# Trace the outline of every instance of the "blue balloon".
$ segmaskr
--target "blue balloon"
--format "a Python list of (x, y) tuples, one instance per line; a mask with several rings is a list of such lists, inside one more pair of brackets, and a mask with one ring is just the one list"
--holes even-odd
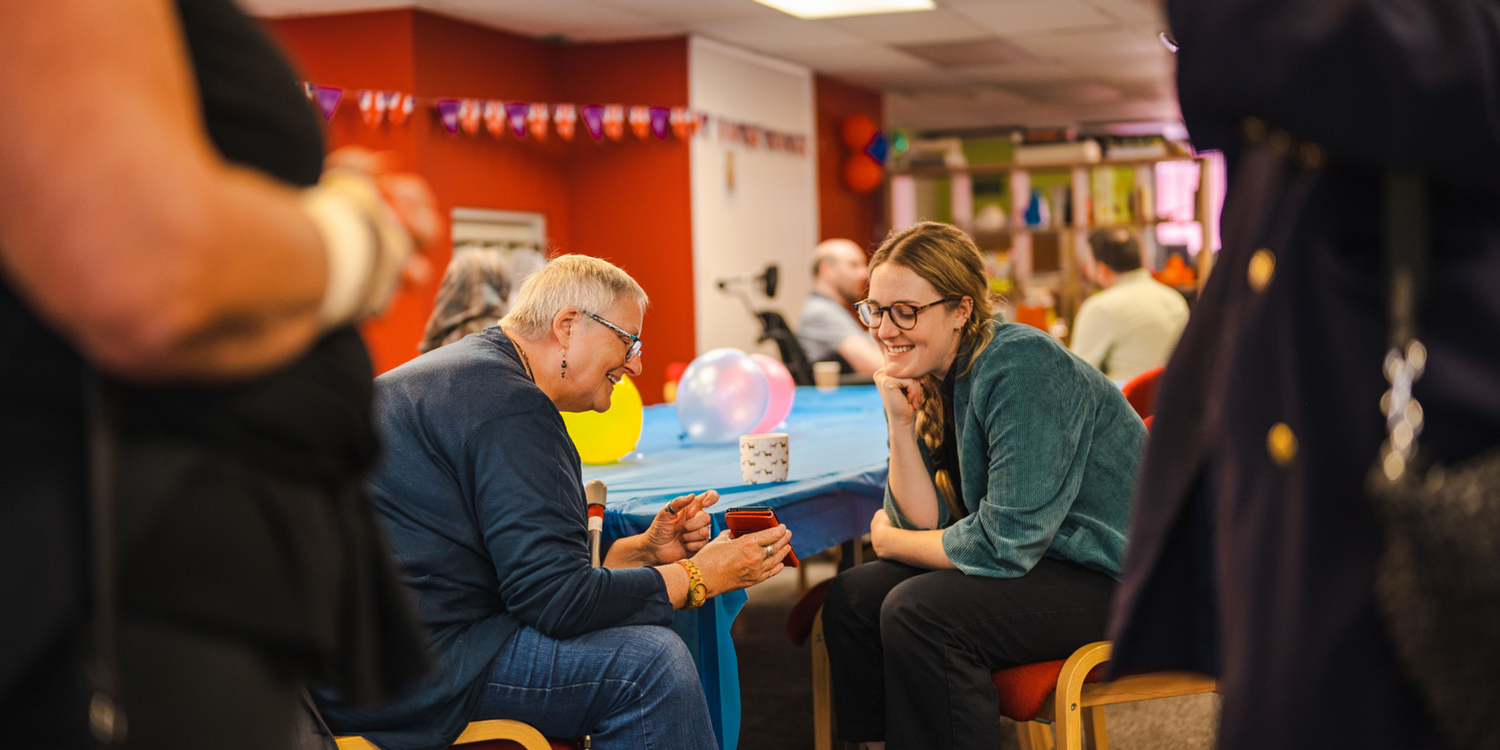
[(740, 436), (750, 432), (765, 414), (770, 402), (770, 385), (760, 366), (745, 352), (730, 347), (707, 352), (694, 360), (679, 378), (675, 404), (677, 416), (683, 429), (691, 440), (702, 443), (721, 443), (737, 441)]

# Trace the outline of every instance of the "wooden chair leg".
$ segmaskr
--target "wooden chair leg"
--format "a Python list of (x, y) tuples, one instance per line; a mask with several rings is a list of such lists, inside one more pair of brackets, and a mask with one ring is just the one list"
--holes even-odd
[(1105, 705), (1087, 707), (1083, 709), (1082, 728), (1086, 747), (1092, 750), (1108, 750), (1108, 744), (1105, 711)]
[(1112, 650), (1110, 642), (1098, 642), (1079, 649), (1066, 661), (1058, 679), (1057, 687), (1051, 699), (1053, 710), (1056, 750), (1083, 750), (1083, 719), (1084, 709), (1081, 698), (1085, 678), (1094, 667), (1110, 659)]
[(831, 694), (831, 674), (820, 611), (815, 617), (811, 637), (814, 727), (815, 731), (814, 746), (816, 750), (833, 750), (838, 746), (835, 734), (834, 712)]
[(1053, 750), (1053, 739), (1051, 729), (1045, 724), (1039, 721), (1030, 721), (1028, 722), (1016, 722), (1017, 731), (1020, 750)]

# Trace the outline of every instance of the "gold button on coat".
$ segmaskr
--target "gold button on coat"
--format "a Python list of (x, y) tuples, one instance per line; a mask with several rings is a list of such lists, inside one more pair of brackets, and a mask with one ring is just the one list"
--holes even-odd
[(1267, 450), (1273, 461), (1280, 467), (1284, 468), (1290, 465), (1296, 457), (1298, 450), (1298, 441), (1292, 430), (1284, 423), (1276, 423), (1269, 431), (1267, 435)]
[(1248, 282), (1252, 290), (1258, 293), (1263, 292), (1273, 278), (1276, 262), (1274, 254), (1267, 249), (1263, 248), (1258, 250), (1253, 254), (1248, 267), (1247, 274)]

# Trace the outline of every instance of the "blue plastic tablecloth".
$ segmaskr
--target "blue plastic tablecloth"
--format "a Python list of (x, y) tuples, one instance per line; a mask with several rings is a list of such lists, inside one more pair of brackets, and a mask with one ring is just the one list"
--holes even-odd
[[(647, 407), (637, 452), (614, 465), (584, 467), (583, 480), (602, 479), (609, 487), (605, 534), (615, 538), (642, 533), (665, 502), (688, 493), (717, 489), (721, 499), (711, 509), (715, 534), (723, 529), (723, 513), (730, 508), (755, 505), (775, 508), (778, 518), (793, 531), (793, 548), (801, 558), (867, 533), (871, 516), (881, 507), (887, 473), (886, 423), (878, 394), (872, 386), (856, 386), (825, 393), (810, 387), (798, 388), (793, 411), (777, 431), (789, 434), (789, 474), (786, 483), (744, 485), (740, 472), (738, 444), (704, 445), (686, 441), (671, 405)], [(677, 613), (673, 627), (683, 638), (698, 664), (720, 748), (736, 749), (740, 719), (739, 673), (729, 627), (747, 599), (743, 591), (717, 597), (698, 610)]]

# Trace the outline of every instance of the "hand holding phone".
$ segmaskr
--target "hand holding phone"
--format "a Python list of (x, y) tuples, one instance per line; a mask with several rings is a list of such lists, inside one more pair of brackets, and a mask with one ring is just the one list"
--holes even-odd
[[(751, 506), (726, 510), (725, 523), (734, 539), (742, 535), (776, 527), (780, 524), (773, 509), (765, 506)], [(789, 550), (782, 563), (789, 567), (798, 567), (799, 563), (794, 551)]]

